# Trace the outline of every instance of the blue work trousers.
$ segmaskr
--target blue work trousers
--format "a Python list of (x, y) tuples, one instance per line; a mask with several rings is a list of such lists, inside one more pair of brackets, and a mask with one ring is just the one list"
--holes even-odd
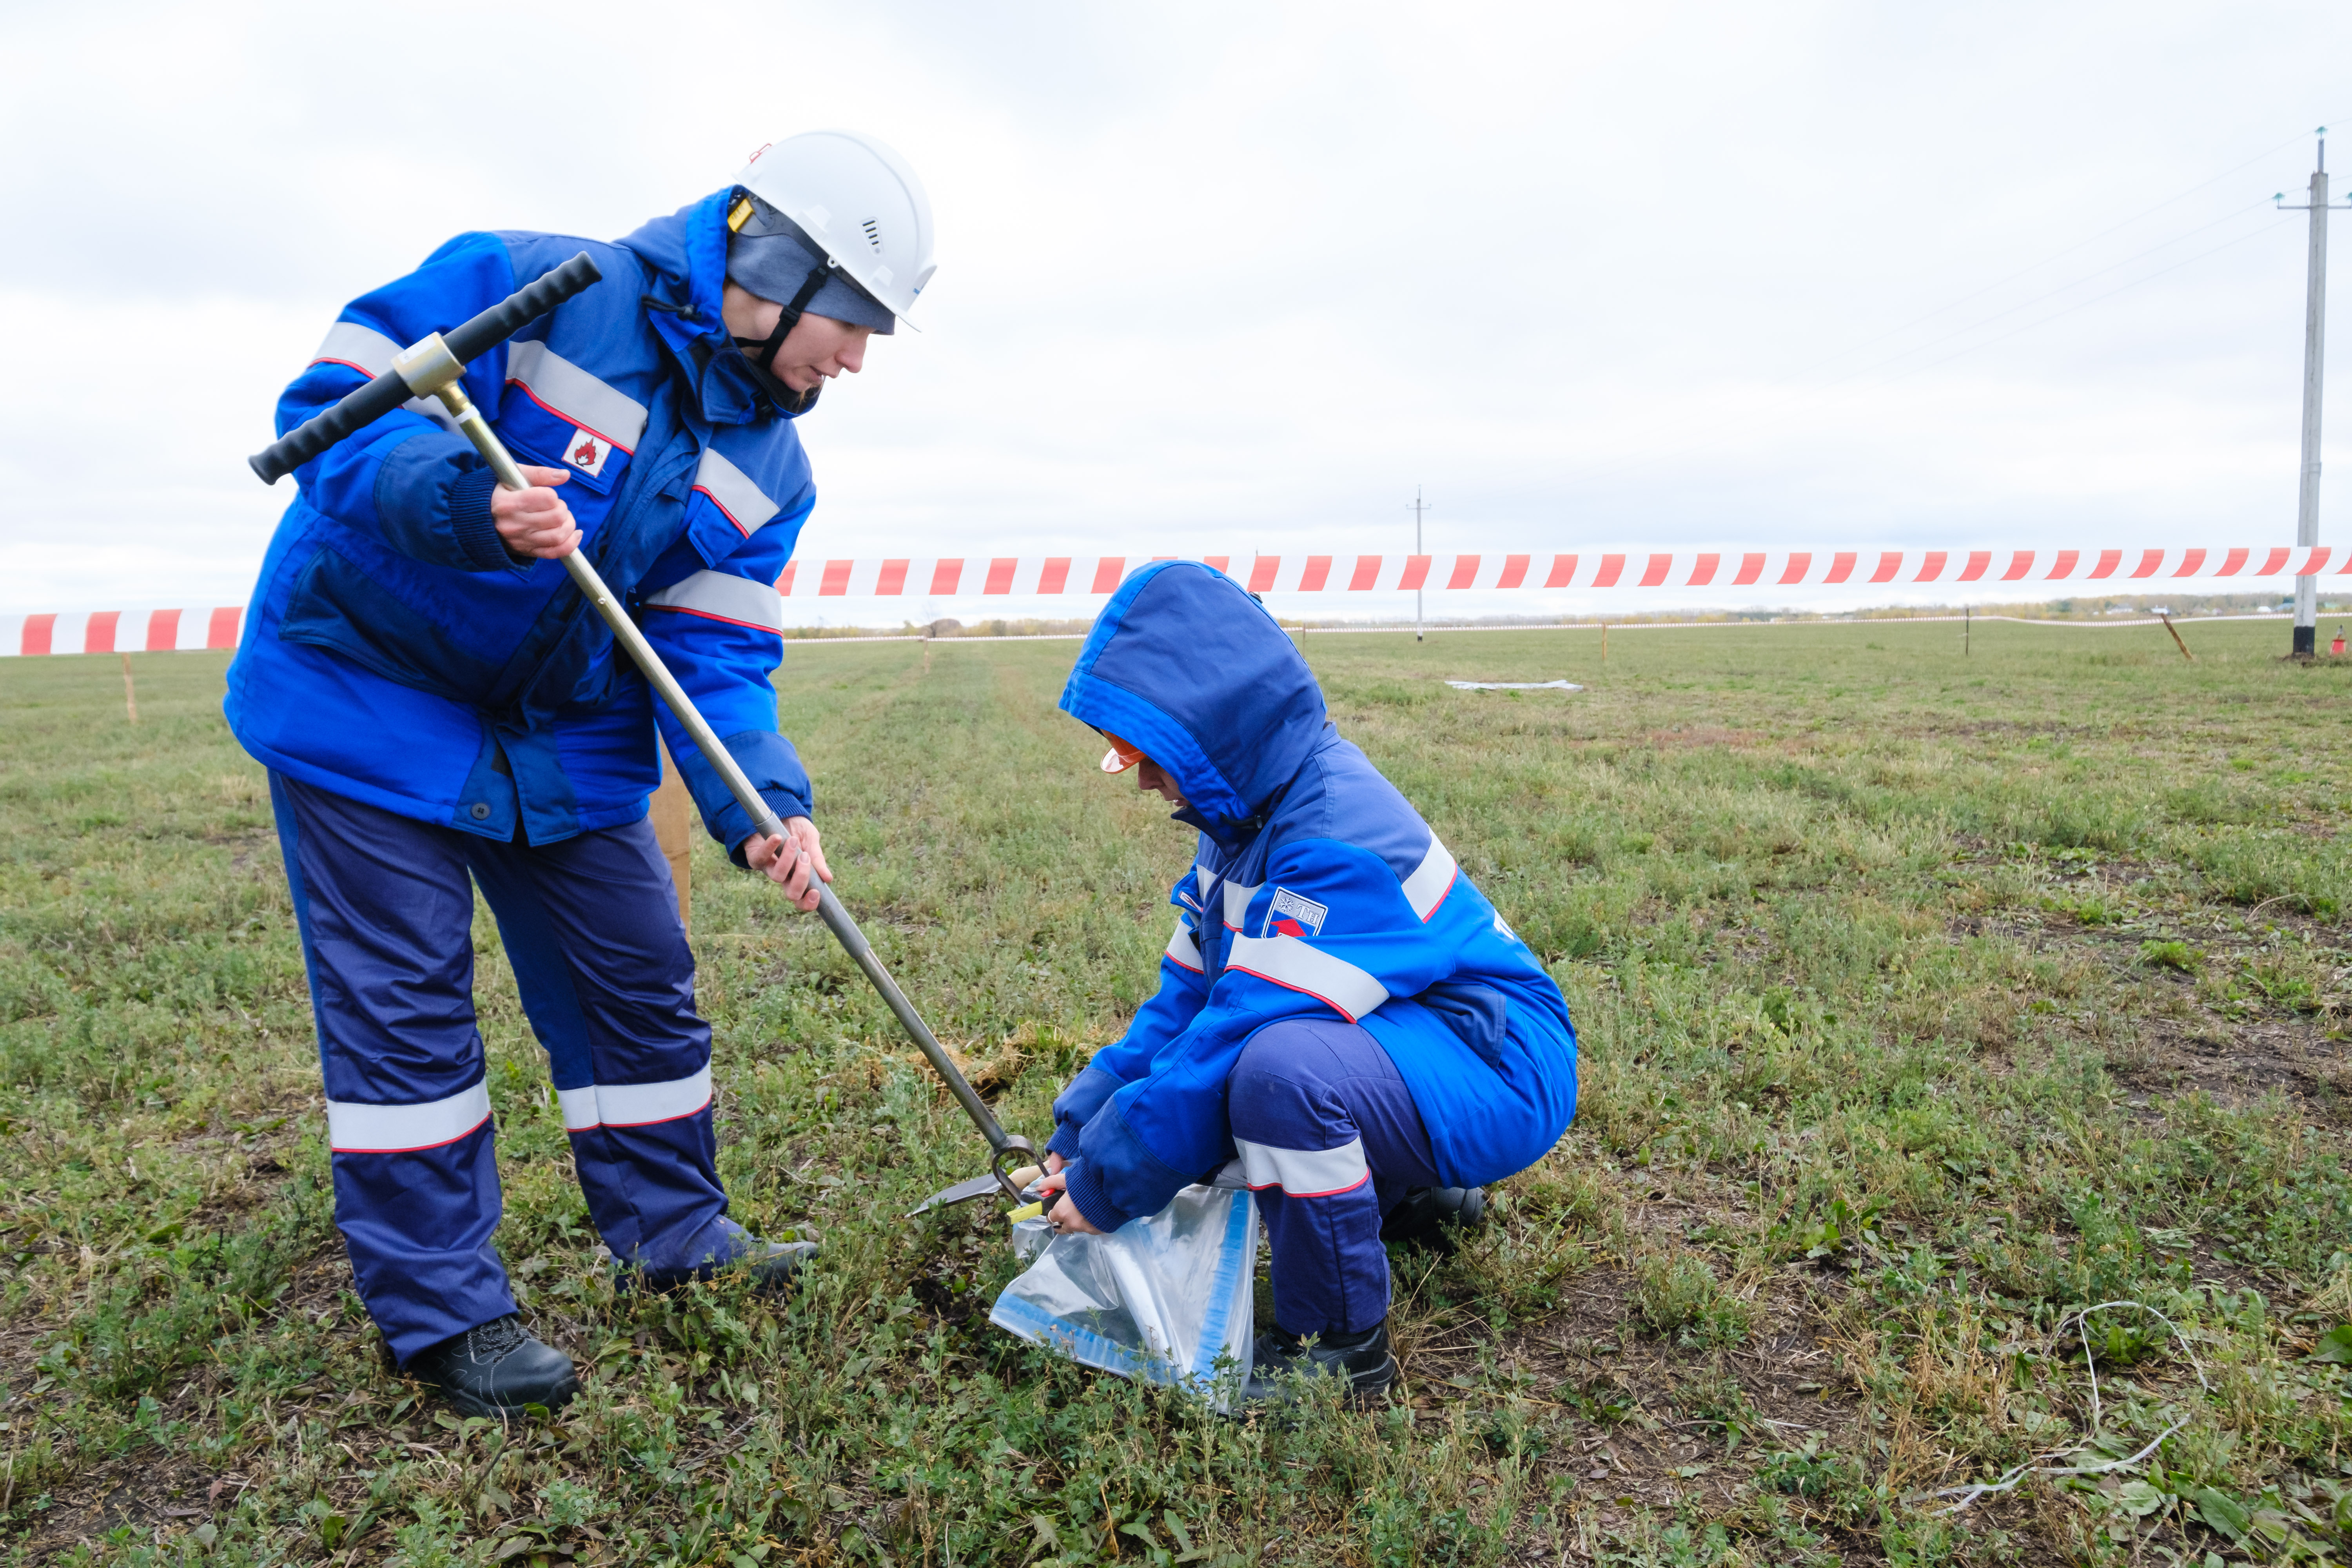
[(1290, 1019), (1271, 1025), (1251, 1037), (1227, 1082), (1228, 1121), (1245, 1180), (1257, 1194), (1270, 1242), (1276, 1321), (1295, 1334), (1357, 1333), (1373, 1327), (1388, 1315), (1391, 1285), (1387, 1254), (1380, 1235), (1382, 1218), (1412, 1187), (1441, 1185), (1420, 1111), (1385, 1050), (1368, 1030), (1339, 1020)]
[(674, 884), (648, 822), (590, 832), (543, 847), (496, 841), (404, 817), (273, 773), (270, 791), (303, 950), (324, 1077), (336, 1205), (360, 1294), (398, 1359), (517, 1309), (491, 1237), (502, 1212), (483, 1048), (472, 997), (474, 888), (478, 884), (496, 918), (531, 1027), (546, 1050), (575, 1166), (595, 1227), (616, 1258), (667, 1273), (735, 1245), (715, 1163), (709, 1026), (693, 1010), (693, 962), (677, 910)]

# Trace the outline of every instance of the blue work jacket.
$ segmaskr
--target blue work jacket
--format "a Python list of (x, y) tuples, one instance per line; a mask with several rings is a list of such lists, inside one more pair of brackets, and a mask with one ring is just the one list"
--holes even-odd
[(1053, 1149), (1072, 1163), (1068, 1192), (1089, 1221), (1104, 1231), (1151, 1213), (1235, 1156), (1226, 1113), (1226, 1083), (1249, 1037), (1281, 1018), (1336, 1016), (1366, 1028), (1390, 1055), (1423, 1119), (1438, 1171), (1448, 1184), (1480, 1185), (1532, 1165), (1556, 1143), (1574, 1116), (1575, 1034), (1559, 988), (1403, 796), (1328, 721), (1318, 684), (1287, 635), (1229, 578), (1199, 563), (1167, 561), (1130, 576), (1095, 623), (1060, 700), (1065, 711), (1137, 747), (1175, 780), (1186, 803), (1177, 817), (1200, 830), (1196, 858), (1171, 891), (1176, 926), (1160, 964), (1160, 986), (1120, 1040), (1098, 1051), (1055, 1101)]
[[(489, 521), (490, 473), (435, 400), (412, 400), (296, 470), (299, 489), (269, 543), (229, 679), (225, 712), (241, 744), (269, 768), (395, 813), (493, 838), (543, 844), (639, 819), (658, 780), (657, 723), (712, 835), (735, 851), (753, 826), (556, 563), (509, 557)], [(530, 232), (469, 233), (450, 240), (411, 274), (350, 303), (277, 408), (282, 434), (387, 368), (398, 349), (464, 321), (585, 248), (604, 279), (468, 366), (463, 388), (519, 462), (559, 468), (589, 557), (779, 816), (807, 815), (812, 786), (791, 744), (778, 733), (772, 674), (782, 659), (782, 605), (773, 587), (814, 501), (810, 468), (793, 422), (766, 397), (721, 321), (728, 195), (722, 191), (612, 244)]]

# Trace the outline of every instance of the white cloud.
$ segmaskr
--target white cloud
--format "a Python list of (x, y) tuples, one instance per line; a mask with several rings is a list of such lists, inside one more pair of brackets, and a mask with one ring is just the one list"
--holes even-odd
[[(2321, 5), (1864, 6), (1102, 5), (929, 1), (857, 9), (787, 5), (473, 6), (463, 22), (368, 6), (16, 7), (0, 23), (0, 127), (22, 154), (0, 171), (13, 242), (0, 257), (0, 332), (13, 370), (0, 394), (0, 610), (242, 599), (278, 506), (245, 469), (276, 399), (343, 299), (404, 270), (451, 233), (479, 226), (619, 235), (724, 183), (753, 145), (810, 125), (852, 123), (894, 141), (923, 171), (940, 214), (942, 265), (918, 334), (898, 334), (804, 425), (822, 494), (804, 554), (1404, 548), (1415, 484), (1432, 495), (1431, 549), (1574, 548), (1593, 543), (2112, 543), (2286, 540), (2294, 524), (2303, 230), (2251, 205), (2306, 177), (2309, 125), (2352, 108), (2335, 79), (2352, 16)], [(2000, 281), (2248, 159), (2253, 164), (2008, 282)]]

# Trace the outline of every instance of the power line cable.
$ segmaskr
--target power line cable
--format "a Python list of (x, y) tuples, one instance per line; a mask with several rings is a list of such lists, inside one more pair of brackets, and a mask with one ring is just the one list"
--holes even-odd
[[(2021, 325), (2011, 331), (1960, 350), (1941, 359), (1904, 370), (1869, 386), (1851, 388), (1845, 395), (1885, 386), (1950, 363), (1957, 359), (1991, 346), (2128, 290), (2277, 229), (2294, 222), (2290, 216), (2278, 223), (2267, 224), (2179, 261), (2144, 275), (2130, 281)], [(1663, 462), (1675, 460), (1690, 455), (1687, 447), (1653, 454), (1648, 457), (1616, 465), (1606, 466), (1604, 469), (1617, 479)], [(1850, 387), (1852, 377), (1835, 383), (1817, 386), (1797, 395), (1809, 401), (1825, 398), (1838, 387)], [(2144, 256), (2178, 241), (2185, 234), (2140, 254)], [(2243, 216), (2242, 211), (2231, 216)], [(2066, 291), (2063, 288), (2052, 293)], [(2052, 294), (2045, 294), (2042, 299), (2051, 298)], [(2214, 225), (2202, 226), (2209, 228)]]
[(2308, 133), (2300, 132), (2242, 163), (2182, 191), (2042, 260), (1830, 356), (1799, 374), (1801, 378), (1886, 340), (2032, 273), (2267, 159), (2300, 141)]
[(2263, 226), (2207, 250), (2010, 331), (1925, 365), (1914, 367), (1888, 378), (1885, 384), (1937, 367), (2015, 336), (2135, 288), (2292, 223), (2292, 218)]
[(2128, 266), (2217, 226), (2235, 221), (2255, 210), (2272, 208), (2272, 199), (2266, 198), (2176, 235), (2131, 256), (1938, 337), (1913, 346), (1825, 384), (1825, 387), (1834, 387), (1870, 374), (1910, 356), (1941, 345), (2074, 289), (2095, 279)]
[[(1897, 328), (1813, 364), (1791, 379), (1797, 382), (1825, 365), (1927, 321), (2013, 281), (2126, 227), (2246, 169), (2303, 139), (2302, 133), (2265, 150), (2258, 155), (2186, 189), (2126, 219), (2020, 271), (1924, 314)], [(2181, 268), (2273, 230), (2282, 225), (2264, 225), (2222, 244), (2041, 318), (1931, 363), (1897, 373), (1874, 385), (1883, 386), (1921, 374), (2015, 336)], [(2240, 209), (2221, 219), (2188, 230), (2109, 267), (2043, 294), (2021, 306), (1994, 315), (1936, 342), (1949, 342), (1951, 337), (1972, 331), (2019, 310), (2065, 292), (2093, 279), (2166, 248), (2184, 239), (2245, 215), (2252, 207)], [(1662, 463), (1687, 458), (1692, 448), (1682, 445), (1639, 458), (1601, 463), (1596, 470), (1587, 470), (1587, 483), (1602, 477), (1617, 480)], [(1822, 397), (1835, 388), (1846, 385), (1854, 378), (1851, 375), (1807, 388), (1791, 384), (1778, 402), (1784, 405), (1792, 396), (1810, 402)], [(1919, 350), (1913, 349), (1879, 363), (1888, 365)], [(1871, 390), (1865, 386), (1853, 391)]]

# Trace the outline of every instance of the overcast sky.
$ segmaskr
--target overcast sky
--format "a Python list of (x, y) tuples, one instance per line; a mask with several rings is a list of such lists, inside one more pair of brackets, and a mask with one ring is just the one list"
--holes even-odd
[(2352, 160), (2352, 7), (2324, 4), (1453, 5), (993, 3), (615, 6), (27, 5), (0, 8), (0, 174), (11, 242), (0, 250), (0, 611), (241, 602), (291, 482), (265, 490), (244, 465), (338, 306), (469, 227), (543, 228), (610, 238), (728, 184), (751, 148), (804, 128), (851, 125), (892, 142), (924, 175), (938, 216), (940, 269), (918, 316), (802, 424), (820, 489), (801, 555), (1404, 551), (1423, 486), (1432, 552), (1702, 545), (2272, 543), (2294, 538), (2305, 226), (2267, 201), (2308, 181), (2314, 127), (2341, 115)]

